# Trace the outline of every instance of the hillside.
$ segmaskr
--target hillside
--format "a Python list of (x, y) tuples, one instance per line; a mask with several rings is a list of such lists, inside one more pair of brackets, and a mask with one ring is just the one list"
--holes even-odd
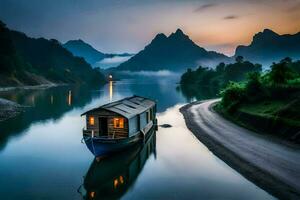
[(1, 77), (0, 86), (11, 86), (36, 85), (54, 83), (90, 84), (100, 84), (105, 82), (104, 76), (98, 71), (93, 69), (84, 59), (74, 56), (68, 51), (56, 40), (49, 40), (42, 38), (37, 39), (28, 37), (23, 33), (9, 30), (1, 21), (0, 28), (0, 34), (1, 44), (0, 61), (1, 66), (0, 77)]
[(265, 65), (270, 65), (271, 63), (280, 61), (283, 57), (290, 57), (294, 59), (300, 59), (300, 32), (296, 34), (292, 35), (288, 34), (284, 35), (280, 35), (266, 28), (263, 32), (258, 33), (254, 36), (252, 41), (249, 46), (238, 46), (235, 53), (235, 56), (242, 56), (246, 59), (251, 61), (261, 63)]
[(101, 52), (97, 50), (87, 43), (86, 43), (80, 39), (78, 40), (71, 40), (62, 45), (72, 53), (72, 54), (76, 56), (83, 57), (88, 63), (93, 64), (107, 57), (106, 54)]
[(121, 70), (142, 71), (140, 70), (153, 71), (162, 70), (164, 69), (178, 71), (182, 71), (189, 67), (195, 67), (200, 64), (205, 65), (212, 65), (216, 64), (220, 62), (227, 62), (231, 60), (224, 55), (215, 52), (207, 51), (205, 49), (198, 46), (186, 35), (179, 29), (174, 33), (173, 33), (167, 37), (167, 36), (163, 34), (159, 34), (141, 51), (127, 61), (119, 65), (115, 70)]

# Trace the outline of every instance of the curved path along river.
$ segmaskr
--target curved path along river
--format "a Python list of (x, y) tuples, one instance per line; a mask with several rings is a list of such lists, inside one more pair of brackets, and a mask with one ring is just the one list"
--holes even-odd
[(219, 100), (217, 99), (188, 104), (180, 109), (184, 116), (187, 126), (195, 135), (203, 143), (215, 154), (247, 178), (274, 195), (282, 199), (300, 199), (300, 148), (296, 146), (288, 144), (283, 144), (273, 138), (258, 134), (236, 125), (222, 117), (212, 110), (212, 106)]

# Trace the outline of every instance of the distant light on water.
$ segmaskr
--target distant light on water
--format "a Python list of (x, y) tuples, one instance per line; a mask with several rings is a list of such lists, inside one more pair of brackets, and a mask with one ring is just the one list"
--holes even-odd
[[(109, 81), (109, 97), (110, 103), (112, 101), (113, 97), (113, 81)], [(111, 76), (111, 75), (110, 74), (110, 76)]]
[(72, 104), (72, 94), (71, 90), (69, 90), (68, 95), (68, 105), (71, 106)]

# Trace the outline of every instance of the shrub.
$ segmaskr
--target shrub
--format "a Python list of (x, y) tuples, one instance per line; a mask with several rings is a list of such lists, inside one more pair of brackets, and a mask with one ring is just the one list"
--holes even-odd
[(245, 98), (245, 86), (242, 84), (237, 83), (233, 82), (230, 82), (225, 89), (221, 91), (221, 93), (222, 99), (221, 104), (226, 110), (230, 112), (234, 111), (237, 107)]

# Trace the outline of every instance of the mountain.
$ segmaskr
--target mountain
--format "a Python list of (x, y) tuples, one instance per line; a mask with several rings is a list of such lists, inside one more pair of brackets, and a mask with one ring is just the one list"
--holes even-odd
[(75, 57), (56, 40), (49, 40), (42, 38), (37, 39), (28, 37), (23, 33), (17, 31), (9, 30), (4, 23), (0, 22), (0, 39), (1, 43), (0, 52), (0, 86), (10, 86), (33, 85), (56, 83), (89, 84), (94, 85), (101, 84), (105, 82), (104, 76), (97, 70), (92, 68), (83, 58)]
[(273, 62), (278, 61), (286, 57), (290, 57), (294, 59), (300, 59), (300, 32), (296, 34), (292, 35), (288, 34), (280, 35), (266, 28), (263, 32), (260, 32), (255, 35), (250, 45), (248, 46), (238, 46), (235, 53), (235, 56), (242, 56), (246, 59), (251, 61), (260, 63), (265, 64), (270, 64)]
[(168, 37), (161, 33), (156, 36), (144, 49), (132, 57), (128, 60), (118, 66), (115, 70), (124, 70), (139, 71), (143, 70), (150, 71), (154, 71), (166, 69), (167, 70), (182, 71), (189, 67), (195, 67), (200, 64), (205, 65), (213, 65), (220, 62), (227, 62), (231, 59), (222, 54), (210, 51), (206, 51), (205, 49), (198, 46), (186, 35), (179, 28), (175, 33), (170, 34)]
[(133, 55), (134, 54), (126, 53), (117, 54), (111, 53), (104, 53), (97, 50), (89, 44), (85, 42), (80, 39), (76, 40), (71, 40), (62, 45), (64, 46), (64, 47), (72, 53), (72, 54), (76, 56), (83, 57), (87, 62), (93, 66), (98, 62), (106, 58), (121, 57), (129, 57)]
[(94, 48), (89, 44), (80, 39), (78, 40), (71, 40), (62, 45), (76, 56), (83, 57), (86, 61), (92, 65), (93, 64), (107, 57), (106, 54), (99, 51)]

